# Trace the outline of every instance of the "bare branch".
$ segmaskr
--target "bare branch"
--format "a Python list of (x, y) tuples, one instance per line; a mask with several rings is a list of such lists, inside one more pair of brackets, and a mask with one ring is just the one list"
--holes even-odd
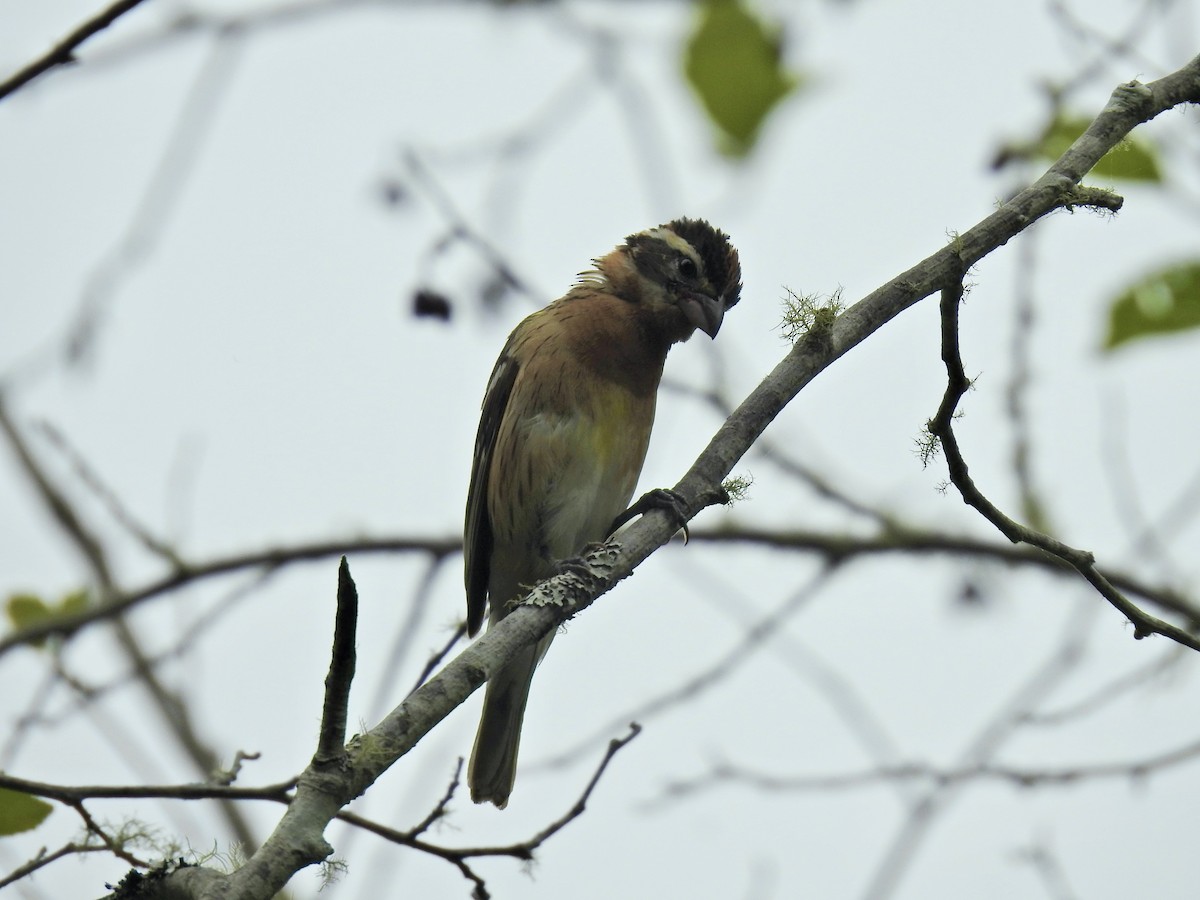
[[(424, 553), (438, 558), (461, 552), (461, 539), (401, 538), (346, 540), (305, 544), (290, 548), (274, 548), (221, 558), (198, 564), (182, 563), (179, 569), (148, 585), (125, 592), (117, 592), (106, 601), (77, 614), (58, 617), (0, 638), (0, 656), (14, 647), (37, 642), (52, 636), (68, 637), (94, 622), (107, 620), (144, 602), (164, 595), (197, 581), (255, 569), (272, 571), (290, 563), (339, 556), (350, 553)], [(0, 417), (5, 411), (0, 404)]]
[(0, 878), (0, 890), (23, 879), (37, 871), (61, 859), (87, 853), (107, 852), (108, 848), (101, 845), (69, 843), (52, 852), (47, 852), (45, 848), (34, 858), (12, 870), (8, 875)]
[(41, 499), (62, 531), (75, 546), (88, 564), (99, 582), (104, 586), (112, 583), (106, 556), (101, 543), (83, 523), (70, 503), (51, 481), (11, 417), (2, 396), (0, 396), (0, 428), (4, 433), (23, 470), (37, 490)]
[(1134, 637), (1140, 639), (1152, 634), (1160, 634), (1194, 650), (1200, 650), (1200, 638), (1184, 629), (1150, 615), (1131, 602), (1100, 572), (1091, 553), (1071, 547), (1044, 533), (1023, 525), (1010, 518), (981, 492), (972, 479), (953, 429), (953, 422), (959, 402), (971, 385), (964, 370), (959, 347), (959, 309), (962, 297), (962, 283), (960, 279), (943, 290), (941, 303), (942, 331), (942, 356), (946, 366), (948, 384), (938, 412), (929, 423), (929, 432), (938, 439), (945, 454), (950, 478), (965, 502), (977, 510), (1013, 543), (1026, 543), (1062, 560), (1074, 568), (1107, 600), (1134, 624)]
[(679, 684), (638, 704), (636, 708), (623, 713), (619, 721), (606, 722), (595, 731), (542, 763), (547, 767), (563, 766), (573, 762), (602, 736), (609, 734), (623, 723), (631, 720), (644, 721), (672, 709), (718, 685), (725, 683), (737, 669), (751, 659), (754, 650), (780, 632), (784, 624), (806, 605), (831, 578), (835, 567), (830, 565), (824, 567), (776, 608), (750, 625), (739, 640), (728, 652)]
[(115, 522), (133, 536), (149, 551), (176, 567), (180, 566), (180, 561), (172, 548), (157, 538), (138, 520), (81, 454), (58, 428), (51, 423), (43, 420), (37, 426), (46, 439), (68, 460), (77, 477), (99, 499)]
[(453, 648), (465, 635), (466, 625), (464, 620), (455, 630), (443, 647), (430, 656), (410, 692), (409, 696), (419, 688), (429, 678), (432, 673), (444, 660)]
[[(814, 531), (797, 530), (780, 531), (746, 528), (692, 532), (692, 542), (724, 544), (749, 544), (796, 550), (806, 550), (832, 561), (844, 561), (860, 556), (900, 554), (907, 556), (933, 554), (959, 556), (1011, 565), (1026, 565), (1042, 569), (1049, 573), (1071, 574), (1072, 570), (1061, 560), (1032, 547), (1016, 546), (939, 531), (922, 530), (910, 525), (897, 523), (896, 527), (875, 537), (840, 536)], [(1200, 604), (1170, 588), (1151, 585), (1130, 574), (1105, 568), (1101, 570), (1104, 576), (1121, 591), (1136, 595), (1162, 609), (1182, 617), (1193, 623), (1200, 624)]]
[(171, 785), (86, 785), (74, 786), (58, 785), (19, 778), (0, 772), (0, 787), (68, 804), (89, 799), (166, 799), (189, 800), (214, 799), (245, 800), (267, 800), (285, 803), (289, 801), (289, 794), (296, 784), (295, 779), (259, 787), (238, 787), (216, 783), (198, 783)]
[(1060, 768), (1037, 768), (1006, 765), (987, 762), (959, 767), (943, 767), (928, 763), (907, 763), (855, 771), (820, 775), (792, 776), (760, 771), (733, 764), (719, 764), (700, 776), (668, 783), (659, 802), (687, 797), (728, 784), (738, 784), (771, 792), (832, 792), (874, 787), (898, 781), (918, 782), (932, 788), (943, 788), (973, 782), (1002, 782), (1018, 788), (1077, 786), (1086, 782), (1120, 780), (1142, 780), (1152, 775), (1195, 762), (1200, 756), (1200, 741), (1194, 740), (1173, 749), (1138, 759)]
[(32, 61), (0, 83), (0, 101), (40, 75), (56, 67), (76, 62), (74, 51), (88, 39), (108, 27), (118, 18), (141, 4), (144, 0), (119, 0), (79, 25), (42, 56)]

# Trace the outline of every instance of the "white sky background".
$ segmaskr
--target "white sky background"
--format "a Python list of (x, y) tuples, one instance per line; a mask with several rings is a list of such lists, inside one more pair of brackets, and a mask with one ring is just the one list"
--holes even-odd
[[(458, 535), (481, 390), (506, 333), (535, 303), (517, 294), (489, 313), (474, 298), (487, 266), (469, 246), (429, 262), (447, 220), (402, 162), (414, 151), (464, 218), (496, 248), (543, 301), (563, 293), (577, 272), (629, 233), (682, 214), (707, 216), (730, 233), (742, 253), (746, 290), (712, 348), (700, 337), (671, 354), (668, 379), (708, 385), (715, 351), (730, 395), (740, 399), (786, 352), (777, 327), (783, 287), (858, 299), (984, 217), (1019, 180), (987, 169), (1001, 140), (1030, 136), (1045, 108), (1039, 83), (1071, 76), (1096, 57), (1033, 0), (1004, 4), (775, 4), (788, 23), (790, 59), (817, 82), (779, 110), (745, 165), (716, 157), (706, 123), (678, 73), (679, 45), (691, 21), (686, 4), (620, 4), (502, 11), (480, 4), (364, 4), (215, 43), (207, 32), (128, 50), (188, 6), (150, 2), (83, 47), (81, 67), (53, 73), (0, 104), (0, 374), (19, 422), (51, 421), (141, 520), (191, 561), (315, 539)], [(614, 760), (583, 817), (548, 843), (531, 871), (506, 858), (476, 863), (495, 897), (862, 897), (900, 829), (911, 786), (800, 793), (731, 786), (657, 805), (667, 783), (726, 761), (785, 776), (860, 772), (874, 763), (815, 673), (831, 671), (850, 685), (905, 760), (955, 768), (968, 745), (1071, 631), (1084, 637), (1086, 655), (1042, 707), (1057, 710), (1172, 650), (1162, 639), (1136, 643), (1121, 617), (1073, 580), (935, 559), (862, 561), (837, 572), (764, 647), (716, 686), (659, 716)], [(1171, 535), (1172, 567), (1135, 551), (1120, 491), (1133, 491), (1154, 522), (1196, 476), (1195, 339), (1153, 341), (1101, 358), (1106, 299), (1138, 273), (1195, 252), (1197, 206), (1122, 184), (1127, 207), (1115, 218), (1059, 213), (1038, 227), (1030, 409), (1036, 478), (1057, 533), (1117, 567), (1194, 589), (1195, 519)], [(460, 798), (433, 840), (453, 846), (502, 844), (527, 837), (571, 806), (604, 749), (643, 701), (684, 683), (735, 647), (748, 627), (804, 588), (816, 570), (811, 558), (698, 544), (668, 548), (566, 629), (539, 673), (528, 714), (516, 793), (503, 814)], [(1021, 791), (1002, 783), (968, 783), (934, 824), (890, 897), (1053, 897), (1020, 849), (1048, 848), (1079, 897), (1194, 896), (1194, 825), (1200, 775), (1194, 763), (1148, 778)], [(224, 755), (257, 750), (239, 783), (271, 783), (300, 771), (313, 753), (332, 624), (336, 558), (290, 568), (267, 587), (226, 605), (243, 576), (143, 607), (133, 621), (150, 648), (164, 650), (196, 621), (209, 627), (165, 673), (188, 696), (201, 731)], [(912, 444), (942, 396), (936, 298), (929, 298), (841, 360), (804, 392), (767, 435), (855, 497), (914, 523), (1003, 541), (952, 497), (936, 492), (945, 468), (920, 469)], [(167, 783), (196, 780), (142, 691), (126, 685), (86, 713), (60, 688), (46, 707), (63, 721), (7, 741), (48, 663), (43, 654), (19, 650), (0, 658), (3, 769), (54, 783)], [(1056, 728), (1025, 729), (999, 753), (1000, 763), (1037, 770), (1146, 758), (1197, 739), (1196, 664), (1190, 659), (1099, 713)], [(1006, 391), (1020, 240), (978, 265), (963, 315), (965, 368), (981, 376), (958, 428), (973, 475), (993, 498), (1016, 511)], [(0, 587), (58, 596), (87, 574), (4, 452), (0, 457)], [(356, 555), (350, 560), (362, 600), (352, 721), (374, 724), (378, 683), (425, 568), (421, 557)], [(355, 810), (400, 828), (419, 822), (444, 791), (456, 757), (469, 751), (480, 701), (472, 699), (381, 780)], [(350, 869), (323, 897), (467, 897), (470, 886), (447, 864), (335, 826), (327, 834)], [(756, 479), (748, 501), (694, 523), (866, 529), (759, 457), (736, 467)], [(1194, 6), (1181, 2), (1153, 21), (1134, 60), (1105, 67), (1072, 106), (1092, 114), (1119, 81), (1153, 78), (1184, 63), (1200, 45)], [(664, 391), (642, 488), (675, 484), (719, 423), (700, 403)], [(0, 1), (0, 72), (18, 67), (95, 10), (90, 3)], [(429, 608), (385, 703), (397, 703), (463, 610), (459, 558), (439, 570)], [(98, 532), (125, 587), (152, 581), (165, 569), (109, 520), (58, 454), (33, 437)], [(108, 271), (136, 222), (144, 254), (118, 268), (86, 364), (66, 368), (57, 353), (97, 271)], [(193, 162), (168, 169), (166, 216), (142, 206), (203, 66), (218, 70), (211, 117), (186, 140)], [(208, 803), (93, 803), (110, 822), (133, 814), (208, 851), (218, 821)], [(128, 866), (102, 855), (45, 869), (15, 896), (95, 897)], [(97, 630), (69, 644), (67, 666), (87, 683), (106, 684), (126, 669), (109, 635)], [(59, 808), (35, 834), (0, 842), (3, 872), (76, 833), (75, 814)], [(641, 97), (641, 119), (593, 75), (592, 25), (613, 27), (620, 77)], [(457, 301), (450, 325), (410, 317), (407, 297), (425, 278)], [(1075, 4), (1092, 28), (1116, 37), (1144, 6), (1116, 0)], [(526, 127), (564, 96), (524, 158), (497, 163), (497, 141)], [(396, 209), (379, 203), (379, 184), (394, 178), (412, 191)], [(955, 601), (967, 579), (984, 590), (985, 607), (965, 612)], [(264, 836), (280, 813), (265, 803), (250, 810)], [(1195, 120), (1171, 113), (1149, 131), (1165, 135)], [(545, 764), (591, 738), (568, 768)], [(293, 882), (299, 898), (316, 894), (308, 873)]]

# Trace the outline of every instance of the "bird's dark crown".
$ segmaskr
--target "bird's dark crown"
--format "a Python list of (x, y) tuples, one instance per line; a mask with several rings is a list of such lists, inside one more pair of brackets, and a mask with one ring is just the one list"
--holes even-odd
[(663, 233), (667, 232), (686, 243), (702, 270), (698, 275), (706, 281), (715, 296), (721, 296), (726, 310), (740, 302), (741, 274), (738, 253), (731, 243), (728, 235), (705, 220), (684, 217), (627, 237), (625, 246), (631, 253), (638, 268), (648, 277), (654, 280), (668, 279), (672, 259), (677, 259), (682, 250), (672, 246)]
[(725, 308), (733, 307), (740, 301), (741, 281), (741, 271), (738, 253), (731, 243), (728, 235), (705, 220), (683, 217), (660, 226), (672, 231), (687, 242), (695, 249), (703, 264), (704, 273), (715, 288), (723, 295)]

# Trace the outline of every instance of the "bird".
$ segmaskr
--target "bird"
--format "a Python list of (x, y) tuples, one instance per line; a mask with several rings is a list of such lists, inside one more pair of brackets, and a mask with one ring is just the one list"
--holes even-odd
[[(657, 391), (669, 348), (699, 330), (715, 339), (726, 312), (739, 302), (742, 284), (739, 256), (728, 235), (703, 219), (682, 218), (630, 235), (607, 255), (596, 259), (565, 295), (523, 319), (508, 337), (487, 383), (475, 444), (464, 526), (464, 560), (468, 637), (478, 634), (487, 610), (490, 629), (537, 583), (561, 571), (561, 564), (606, 538), (647, 501), (671, 492), (652, 492), (632, 507), (628, 507), (643, 466), (655, 413)], [(514, 786), (521, 730), (533, 674), (554, 638), (553, 630), (490, 677), (467, 775), (472, 800), (505, 809)]]

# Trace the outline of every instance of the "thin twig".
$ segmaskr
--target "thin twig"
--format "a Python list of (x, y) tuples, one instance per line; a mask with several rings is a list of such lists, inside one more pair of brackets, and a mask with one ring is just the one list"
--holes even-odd
[(447, 809), (461, 783), (461, 777), (464, 764), (464, 758), (460, 756), (457, 761), (455, 770), (446, 791), (436, 805), (424, 819), (410, 830), (410, 834), (414, 837), (418, 837), (447, 814)]
[(132, 513), (89, 463), (58, 428), (48, 421), (43, 420), (36, 425), (57, 451), (65, 457), (81, 482), (91, 490), (108, 511), (114, 521), (138, 540), (146, 549), (178, 568), (180, 560), (172, 548), (154, 536)]
[(194, 783), (159, 785), (61, 785), (24, 779), (0, 772), (0, 787), (67, 804), (90, 799), (165, 799), (188, 800), (218, 799), (239, 800), (266, 800), (285, 803), (290, 801), (290, 792), (296, 787), (296, 779), (255, 787), (243, 787), (214, 783)]
[[(426, 616), (431, 608), (437, 577), (448, 556), (435, 554), (427, 560), (418, 584), (407, 603), (407, 615), (396, 632), (392, 645), (387, 654), (385, 666), (378, 679), (376, 690), (368, 709), (370, 718), (376, 720), (382, 716), (394, 701), (394, 686), (405, 663)], [(454, 644), (453, 640), (434, 660), (427, 663), (420, 679), (413, 689), (419, 686)], [(459, 635), (466, 633), (460, 629)]]
[(465, 635), (466, 626), (465, 621), (460, 623), (445, 644), (427, 660), (426, 664), (407, 696), (409, 696), (423, 685), (433, 672), (449, 654), (454, 647)]
[(621, 750), (640, 734), (642, 726), (631, 722), (627, 736), (611, 740), (605, 754), (578, 799), (564, 814), (527, 840), (508, 845), (487, 846), (460, 848), (447, 848), (421, 841), (418, 837), (432, 821), (441, 816), (445, 805), (457, 787), (462, 764), (461, 758), (453, 781), (447, 793), (431, 815), (409, 831), (398, 831), (344, 810), (335, 817), (392, 842), (423, 851), (452, 863), (475, 885), (473, 895), (480, 900), (490, 897), (483, 879), (470, 868), (467, 860), (473, 858), (503, 856), (531, 862), (536, 850), (585, 812), (587, 803), (612, 759)]
[(754, 649), (769, 640), (828, 583), (835, 570), (833, 565), (823, 567), (799, 589), (793, 592), (778, 606), (746, 628), (738, 642), (720, 657), (679, 684), (648, 699), (622, 714), (618, 720), (606, 723), (589, 735), (551, 757), (539, 763), (539, 767), (552, 768), (568, 765), (574, 762), (603, 735), (611, 734), (614, 728), (631, 720), (643, 721), (676, 708), (686, 700), (694, 698), (714, 687), (727, 683), (732, 673), (752, 659)]
[[(1073, 570), (1060, 559), (1048, 555), (1033, 547), (997, 543), (991, 540), (931, 530), (898, 522), (894, 529), (885, 531), (877, 536), (862, 537), (796, 529), (781, 531), (744, 527), (715, 531), (693, 531), (691, 537), (692, 542), (726, 544), (746, 544), (793, 550), (805, 550), (832, 560), (845, 561), (856, 557), (899, 554), (905, 556), (936, 554), (958, 556), (1010, 565), (1032, 566), (1048, 572), (1074, 576)], [(1153, 586), (1130, 574), (1106, 568), (1100, 571), (1121, 591), (1138, 596), (1163, 609), (1200, 625), (1200, 603), (1168, 587)]]
[(739, 784), (770, 792), (822, 793), (875, 787), (897, 781), (918, 782), (934, 788), (944, 788), (972, 782), (1002, 782), (1021, 789), (1040, 787), (1070, 787), (1093, 781), (1137, 780), (1194, 762), (1200, 757), (1200, 741), (1195, 741), (1140, 759), (1061, 768), (1030, 768), (986, 762), (956, 767), (941, 767), (927, 763), (906, 763), (841, 773), (806, 775), (783, 775), (732, 764), (719, 764), (700, 776), (668, 783), (658, 802), (691, 796), (730, 784)]
[(144, 0), (119, 0), (78, 26), (44, 54), (31, 62), (0, 83), (0, 101), (40, 75), (56, 67), (76, 62), (74, 51), (86, 40), (105, 29), (121, 16), (138, 6)]
[(32, 859), (14, 869), (6, 876), (0, 878), (0, 889), (22, 880), (40, 869), (61, 859), (87, 853), (107, 852), (108, 848), (104, 846), (84, 843), (77, 843), (71, 842), (52, 852), (46, 852), (45, 849)]
[[(274, 548), (224, 557), (197, 564), (184, 563), (181, 568), (143, 587), (114, 595), (106, 601), (77, 614), (60, 616), (37, 624), (0, 638), (0, 655), (15, 647), (37, 642), (51, 636), (69, 637), (94, 622), (107, 620), (144, 602), (169, 593), (200, 580), (227, 575), (249, 569), (274, 570), (291, 563), (321, 559), (351, 553), (421, 553), (436, 556), (444, 556), (461, 552), (461, 538), (376, 538), (309, 543), (289, 548)], [(4, 414), (0, 405), (0, 420)]]
[(112, 581), (106, 555), (100, 542), (83, 523), (72, 505), (51, 481), (22, 434), (12, 419), (2, 396), (0, 396), (0, 427), (17, 457), (25, 474), (33, 485), (60, 528), (80, 552), (102, 586), (111, 585)]
[(990, 501), (974, 483), (953, 429), (953, 421), (960, 401), (970, 386), (962, 362), (959, 341), (959, 311), (963, 290), (961, 278), (943, 290), (941, 302), (942, 355), (947, 373), (947, 386), (937, 413), (928, 423), (930, 433), (937, 438), (945, 455), (950, 479), (965, 502), (979, 512), (1013, 543), (1026, 543), (1054, 556), (1072, 567), (1134, 625), (1134, 638), (1140, 639), (1153, 634), (1160, 634), (1194, 650), (1200, 650), (1200, 637), (1182, 628), (1157, 618), (1142, 610), (1121, 593), (1097, 567), (1092, 553), (1072, 547), (1044, 533), (1016, 522)]

